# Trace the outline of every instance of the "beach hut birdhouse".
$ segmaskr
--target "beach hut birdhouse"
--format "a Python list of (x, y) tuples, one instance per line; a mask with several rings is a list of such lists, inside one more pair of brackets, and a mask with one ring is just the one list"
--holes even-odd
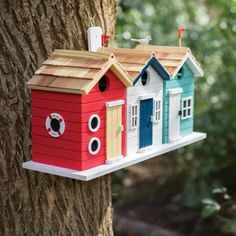
[(24, 168), (81, 180), (90, 180), (129, 166), (149, 159), (196, 142), (206, 138), (206, 133), (194, 132), (194, 89), (196, 78), (204, 75), (200, 65), (187, 47), (181, 47), (146, 45), (138, 45), (135, 49), (119, 48), (105, 48), (103, 42), (108, 35), (103, 35), (100, 27), (91, 27), (88, 31), (88, 41), (89, 51), (61, 50), (55, 50), (39, 69), (28, 83), (31, 93), (32, 147), (32, 160), (22, 164)]
[(132, 81), (123, 68), (117, 62), (112, 54), (107, 55), (96, 53), (80, 51), (69, 51), (57, 50), (52, 53), (49, 59), (45, 61), (40, 69), (36, 71), (34, 76), (27, 84), (31, 88), (32, 134), (32, 160), (35, 162), (82, 171), (96, 166), (114, 161), (126, 155), (126, 87), (132, 85)]

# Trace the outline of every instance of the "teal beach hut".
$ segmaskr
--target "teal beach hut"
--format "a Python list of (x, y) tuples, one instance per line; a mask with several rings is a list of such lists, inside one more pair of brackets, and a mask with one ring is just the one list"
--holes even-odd
[(170, 75), (170, 79), (163, 81), (163, 133), (162, 131), (163, 139), (162, 137), (163, 144), (168, 143), (174, 142), (178, 140), (182, 137), (192, 134), (193, 130), (194, 122), (194, 88), (196, 77), (200, 77), (204, 75), (199, 63), (196, 60), (192, 54), (190, 49), (186, 47), (159, 46), (145, 45), (138, 45), (135, 49), (141, 49), (154, 51), (160, 63), (163, 65)]

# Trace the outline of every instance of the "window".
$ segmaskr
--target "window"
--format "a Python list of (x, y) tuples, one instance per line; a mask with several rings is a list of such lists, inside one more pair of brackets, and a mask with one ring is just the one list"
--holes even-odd
[(53, 118), (50, 123), (51, 127), (54, 132), (58, 132), (60, 128), (60, 124), (59, 120), (58, 120), (55, 118)]
[(146, 71), (142, 74), (141, 81), (141, 82), (143, 86), (147, 85), (149, 81), (149, 76), (147, 71)]
[(89, 153), (93, 155), (97, 154), (100, 150), (101, 146), (100, 140), (96, 137), (95, 137), (91, 139), (90, 139), (88, 147)]
[(182, 79), (184, 73), (184, 69), (185, 68), (181, 67), (177, 74), (177, 79), (180, 79), (178, 80)]
[(107, 90), (108, 84), (108, 80), (106, 76), (103, 76), (99, 81), (99, 88), (100, 92), (105, 92)]
[(132, 105), (130, 107), (130, 128), (133, 129), (137, 128), (138, 124), (138, 105), (136, 104)]
[(154, 100), (154, 104), (153, 102), (154, 107), (153, 112), (153, 116), (152, 121), (155, 123), (159, 122), (161, 119), (161, 101), (159, 100)]
[(186, 119), (192, 117), (193, 104), (192, 97), (185, 97), (187, 98), (183, 98), (182, 101), (182, 119)]
[(99, 129), (100, 125), (100, 121), (101, 123), (100, 118), (98, 115), (94, 114), (90, 116), (88, 123), (89, 130), (92, 132), (95, 132)]

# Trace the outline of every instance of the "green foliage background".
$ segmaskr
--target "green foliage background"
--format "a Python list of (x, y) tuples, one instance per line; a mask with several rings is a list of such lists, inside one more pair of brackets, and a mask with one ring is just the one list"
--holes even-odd
[(177, 45), (177, 30), (179, 26), (184, 26), (187, 30), (184, 34), (182, 44), (191, 48), (194, 55), (201, 64), (205, 74), (203, 78), (198, 78), (196, 85), (195, 130), (207, 132), (208, 138), (203, 142), (177, 151), (168, 155), (173, 157), (163, 159), (161, 166), (171, 169), (164, 175), (169, 188), (174, 187), (178, 181), (180, 192), (173, 197), (173, 201), (179, 206), (190, 207), (199, 207), (202, 198), (208, 196), (213, 188), (222, 185), (227, 186), (230, 193), (234, 195), (236, 191), (236, 87), (236, 0), (200, 0), (196, 1), (190, 0), (186, 1), (180, 0), (176, 1), (166, 0), (124, 0), (120, 2), (116, 29), (117, 39), (117, 45), (121, 47), (133, 47), (136, 45), (128, 39), (132, 38), (139, 38), (151, 35), (153, 39), (152, 44), (159, 45)]

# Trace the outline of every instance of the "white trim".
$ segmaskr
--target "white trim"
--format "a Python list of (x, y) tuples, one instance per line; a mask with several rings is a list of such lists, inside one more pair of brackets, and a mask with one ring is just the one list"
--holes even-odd
[(181, 88), (172, 88), (174, 89), (169, 89), (169, 94), (172, 95), (179, 94), (183, 92), (183, 89)]
[(126, 102), (123, 100), (115, 100), (117, 101), (107, 102), (106, 103), (106, 107), (112, 107), (120, 105), (122, 105)]
[(194, 72), (195, 76), (201, 77), (205, 74), (204, 73), (201, 67), (199, 66), (201, 65), (198, 65), (195, 59), (194, 59), (192, 55), (189, 55), (186, 61), (191, 70)]
[(171, 142), (174, 140), (178, 139), (180, 135), (180, 117), (179, 112), (181, 108), (181, 95), (182, 89), (178, 88), (172, 90), (172, 94), (170, 90), (169, 93), (169, 120), (168, 122), (169, 126), (168, 130), (169, 136), (169, 142)]
[(141, 100), (144, 100), (149, 99), (154, 97), (156, 95), (153, 93), (149, 94), (145, 94), (138, 97), (140, 101)]
[(174, 143), (163, 144), (163, 145), (154, 148), (144, 153), (136, 153), (123, 158), (119, 161), (109, 165), (104, 164), (90, 169), (88, 170), (80, 171), (44, 164), (32, 161), (28, 161), (23, 163), (23, 168), (37, 171), (50, 174), (66, 177), (79, 180), (88, 181), (100, 177), (118, 170), (155, 157), (160, 156), (166, 153), (188, 145), (197, 142), (206, 138), (206, 134), (204, 133), (193, 132), (193, 133), (182, 138), (178, 141)]
[[(99, 115), (95, 114), (94, 114), (90, 116), (88, 123), (88, 127), (91, 132), (96, 132), (100, 127), (101, 121)], [(93, 118), (97, 118), (98, 122), (98, 124), (96, 128), (92, 128), (91, 122)]]
[[(182, 113), (181, 118), (183, 120), (191, 118), (193, 114), (193, 97), (191, 96), (187, 96), (189, 97), (182, 98), (181, 101), (181, 109)], [(186, 100), (187, 102), (188, 103), (189, 99), (191, 102), (190, 106), (187, 105), (185, 108), (184, 105), (183, 105)], [(190, 111), (190, 115), (186, 114), (184, 117), (184, 111), (188, 112), (189, 109)]]
[[(100, 139), (96, 137), (94, 137), (90, 139), (88, 146), (88, 150), (90, 154), (94, 155), (98, 153), (100, 151), (101, 145)], [(92, 151), (91, 145), (93, 141), (97, 141), (98, 143), (98, 147), (96, 151)]]
[(114, 158), (107, 160), (106, 159), (106, 164), (111, 165), (109, 164), (113, 164), (119, 161), (123, 158), (123, 155), (119, 156), (118, 156)]
[(198, 77), (201, 77), (205, 74), (204, 73), (202, 69), (198, 63), (196, 61), (191, 53), (188, 53), (182, 60), (182, 61), (179, 65), (175, 70), (171, 77), (171, 79), (175, 79), (174, 78), (177, 74), (180, 69), (184, 64), (186, 62), (194, 74), (194, 75)]
[[(55, 137), (53, 138), (57, 138), (61, 136), (65, 131), (65, 122), (63, 118), (60, 114), (56, 113), (52, 113), (46, 117), (45, 124), (46, 130), (50, 136)], [(60, 127), (58, 131), (57, 132), (52, 129), (51, 124), (51, 120), (54, 119), (55, 119), (59, 121), (60, 125)]]
[(177, 141), (181, 139), (181, 136), (179, 135), (173, 138), (169, 138), (169, 142), (172, 143)]
[[(133, 104), (132, 103), (129, 107), (130, 110), (129, 115), (129, 128), (132, 129), (136, 129), (138, 126), (139, 118), (138, 120), (139, 114), (138, 116), (139, 112), (139, 107), (137, 103)], [(135, 112), (133, 114), (133, 108)]]
[(152, 145), (142, 148), (140, 148), (136, 151), (139, 153), (143, 153), (149, 151), (147, 150), (153, 149), (154, 146)]
[(157, 99), (157, 98), (153, 100), (153, 116), (152, 114), (151, 119), (152, 123), (156, 124), (160, 122), (161, 120), (161, 106), (162, 108), (161, 104), (162, 106), (161, 101), (161, 99)]

